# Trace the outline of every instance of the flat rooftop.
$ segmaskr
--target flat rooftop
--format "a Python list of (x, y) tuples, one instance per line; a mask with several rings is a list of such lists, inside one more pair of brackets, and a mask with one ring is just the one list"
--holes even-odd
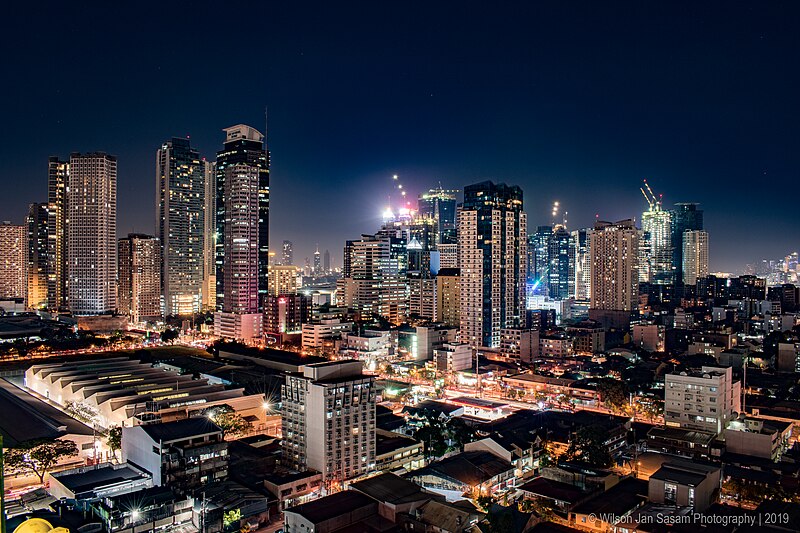
[(374, 505), (377, 514), (377, 502), (364, 494), (351, 490), (346, 490), (310, 502), (286, 509), (285, 512), (298, 514), (314, 524), (319, 524), (332, 519), (343, 514), (347, 514), (356, 510), (367, 506)]
[(88, 470), (84, 472), (72, 473), (54, 473), (53, 476), (60, 483), (75, 494), (83, 493), (127, 481), (138, 479), (146, 479), (150, 476), (145, 476), (139, 471), (127, 465), (109, 465), (101, 468)]

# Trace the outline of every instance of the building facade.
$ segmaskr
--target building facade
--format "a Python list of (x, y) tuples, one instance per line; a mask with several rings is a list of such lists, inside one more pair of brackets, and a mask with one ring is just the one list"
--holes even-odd
[(28, 216), (26, 220), (27, 226), (27, 307), (31, 309), (48, 309), (48, 278), (47, 276), (49, 261), (48, 221), (49, 216), (47, 203), (34, 203), (29, 206)]
[(687, 285), (696, 285), (698, 279), (707, 277), (709, 274), (709, 243), (708, 232), (701, 230), (687, 230), (682, 235), (683, 242), (682, 263), (682, 275), (683, 283)]
[(27, 248), (28, 244), (27, 233), (27, 225), (16, 225), (4, 221), (0, 226), (0, 249), (2, 253), (0, 257), (0, 298), (17, 299), (24, 301), (27, 295)]
[(630, 313), (636, 309), (638, 304), (638, 284), (639, 280), (638, 263), (638, 254), (639, 234), (631, 219), (614, 223), (598, 221), (590, 235), (591, 265), (591, 287), (590, 314), (592, 310)]
[(461, 340), (473, 346), (499, 347), (502, 328), (520, 326), (525, 315), (526, 274), (527, 266), (527, 220), (523, 208), (523, 194), (521, 188), (488, 181), (465, 187), (464, 202), (459, 214), (459, 244), (461, 291), (461, 309), (460, 318)]
[(204, 270), (204, 262), (206, 170), (197, 150), (192, 148), (188, 139), (174, 138), (161, 145), (156, 154), (156, 219), (157, 236), (162, 247), (162, 278), (164, 306), (165, 316), (188, 315), (202, 311), (202, 293)]
[[(226, 277), (224, 270), (230, 265), (242, 265), (237, 261), (226, 260), (226, 249), (232, 242), (226, 232), (237, 226), (230, 221), (233, 214), (230, 210), (236, 202), (231, 202), (227, 195), (233, 190), (240, 198), (243, 193), (250, 197), (253, 175), (255, 180), (257, 212), (255, 223), (248, 233), (256, 235), (256, 259), (253, 263), (256, 270), (257, 295), (255, 299), (260, 312), (263, 298), (267, 293), (269, 254), (269, 154), (265, 145), (265, 137), (257, 129), (241, 124), (224, 129), (226, 137), (222, 150), (217, 153), (216, 170), (216, 259), (217, 309), (236, 307), (239, 303), (232, 306), (225, 303), (226, 290), (225, 286), (226, 280), (236, 279), (235, 275)], [(227, 182), (228, 176), (232, 175), (238, 179), (242, 178), (248, 173), (248, 190), (245, 194)], [(238, 166), (239, 170), (231, 175), (229, 167)], [(245, 172), (243, 166), (252, 169)]]
[(727, 425), (741, 410), (741, 383), (733, 381), (732, 368), (709, 367), (703, 366), (699, 372), (685, 372), (665, 374), (665, 395), (664, 418), (667, 426), (697, 430), (719, 435)]
[(153, 236), (138, 234), (130, 234), (126, 237), (118, 240), (119, 273), (118, 306), (119, 313), (128, 315), (132, 322), (139, 322), (143, 320), (153, 320), (161, 317), (162, 308), (161, 301), (161, 248), (159, 239)]
[(116, 233), (117, 167), (116, 157), (100, 152), (83, 154), (73, 153), (70, 158), (67, 196), (68, 216), (66, 221), (67, 237), (68, 307), (76, 315), (100, 315), (114, 313), (117, 308), (117, 237)]
[(675, 280), (675, 269), (673, 265), (674, 244), (672, 238), (672, 226), (673, 212), (661, 209), (661, 203), (653, 203), (649, 210), (644, 212), (642, 216), (642, 230), (645, 247), (647, 251), (646, 258), (648, 263), (647, 274), (640, 281), (658, 284), (673, 284)]
[(677, 272), (676, 277), (676, 281), (680, 283), (683, 279), (683, 274), (682, 270), (683, 262), (683, 237), (686, 231), (699, 231), (704, 229), (704, 222), (703, 211), (698, 208), (698, 203), (676, 203), (673, 211), (672, 222), (673, 260), (673, 264)]
[(321, 473), (325, 484), (339, 483), (375, 470), (376, 440), (375, 409), (376, 395), (374, 377), (362, 374), (362, 362), (345, 360), (307, 365), (301, 368), (302, 374), (288, 374), (282, 389), (283, 458), (287, 465), (300, 470), (312, 469)]
[(48, 281), (48, 307), (53, 310), (58, 310), (67, 306), (67, 220), (68, 216), (67, 207), (67, 190), (69, 182), (69, 162), (61, 160), (57, 157), (53, 156), (48, 159), (48, 269), (47, 273)]

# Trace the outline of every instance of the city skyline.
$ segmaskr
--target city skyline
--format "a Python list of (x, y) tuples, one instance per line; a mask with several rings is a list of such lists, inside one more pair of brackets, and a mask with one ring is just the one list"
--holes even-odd
[[(698, 202), (706, 213), (706, 228), (713, 237), (709, 270), (741, 271), (747, 263), (782, 257), (796, 249), (797, 214), (751, 199), (756, 183), (766, 198), (790, 187), (797, 179), (796, 127), (798, 75), (787, 62), (799, 43), (784, 10), (769, 5), (716, 11), (713, 6), (614, 8), (584, 4), (580, 9), (546, 4), (510, 7), (479, 15), (471, 4), (458, 11), (433, 5), (419, 21), (410, 10), (317, 7), (313, 17), (284, 5), (256, 6), (249, 20), (201, 2), (185, 14), (187, 21), (213, 20), (226, 28), (236, 18), (245, 35), (258, 24), (267, 30), (242, 39), (255, 51), (230, 60), (233, 68), (261, 56), (266, 69), (255, 68), (251, 86), (232, 99), (219, 80), (196, 85), (171, 66), (159, 22), (139, 11), (120, 8), (82, 18), (82, 11), (51, 5), (52, 15), (32, 29), (28, 23), (12, 24), (6, 39), (27, 43), (21, 53), (7, 59), (6, 72), (29, 81), (33, 91), (7, 86), (7, 101), (13, 104), (3, 136), (4, 218), (22, 224), (29, 204), (46, 200), (47, 156), (74, 152), (104, 151), (119, 158), (119, 237), (134, 232), (153, 234), (153, 153), (164, 139), (189, 136), (203, 158), (214, 159), (222, 129), (240, 123), (263, 129), (265, 105), (269, 107), (269, 147), (271, 152), (272, 242), (294, 241), (296, 262), (312, 257), (316, 244), (331, 251), (333, 265), (340, 265), (344, 241), (377, 228), (397, 173), (412, 196), (439, 185), (456, 190), (485, 179), (517, 184), (525, 191), (530, 228), (549, 222), (549, 205), (557, 199), (569, 213), (569, 230), (590, 227), (595, 220), (639, 219), (644, 207), (637, 188), (646, 177), (661, 194), (666, 208), (677, 202)], [(89, 51), (108, 61), (94, 69), (65, 70), (57, 84), (44, 80), (41, 66)], [(212, 65), (226, 49), (198, 37), (185, 26), (171, 35)], [(157, 37), (130, 48), (128, 37), (144, 29)], [(381, 23), (386, 20), (416, 36), (412, 43)], [(71, 27), (69, 40), (58, 38), (62, 27)], [(153, 74), (163, 76), (166, 83), (146, 83)], [(88, 25), (110, 29), (81, 32)]]

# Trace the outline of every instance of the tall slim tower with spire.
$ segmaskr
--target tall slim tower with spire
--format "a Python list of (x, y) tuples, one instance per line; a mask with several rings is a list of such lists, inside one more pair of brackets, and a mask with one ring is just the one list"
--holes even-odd
[(313, 264), (313, 273), (316, 277), (322, 273), (321, 258), (321, 254), (319, 248), (319, 244), (317, 244), (316, 249), (314, 253)]

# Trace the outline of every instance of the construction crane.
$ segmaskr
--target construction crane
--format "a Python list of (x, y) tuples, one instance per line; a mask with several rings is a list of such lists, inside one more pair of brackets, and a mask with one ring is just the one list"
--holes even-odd
[(645, 198), (649, 206), (650, 210), (660, 210), (662, 205), (661, 194), (657, 197), (653, 192), (651, 188), (646, 179), (643, 179), (644, 186), (639, 188)]

